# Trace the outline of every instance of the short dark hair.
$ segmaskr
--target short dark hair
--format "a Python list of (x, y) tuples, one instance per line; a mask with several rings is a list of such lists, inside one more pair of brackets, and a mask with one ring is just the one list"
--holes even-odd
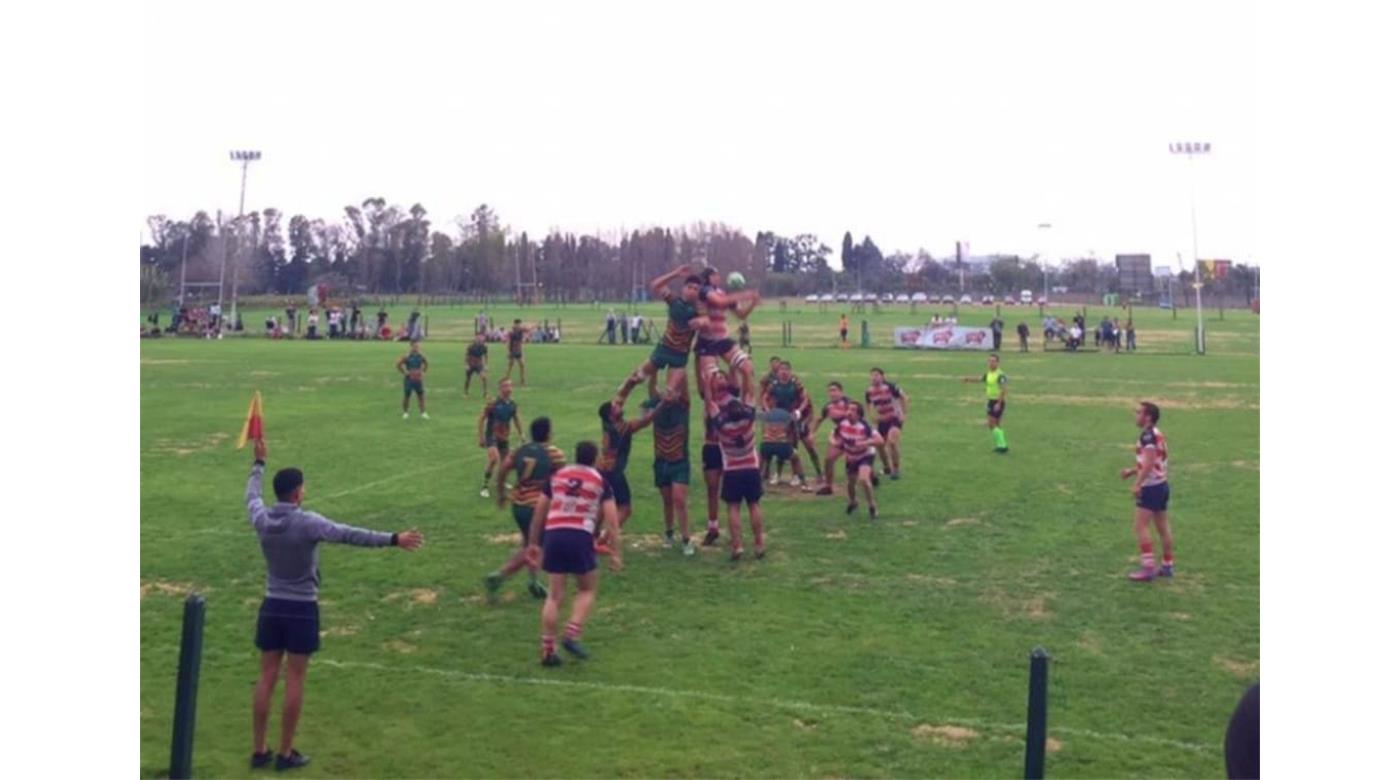
[(774, 356), (769, 359), (770, 364), (776, 362), (782, 362), (781, 358), (777, 356)]
[(840, 382), (833, 380), (827, 384), (828, 389), (833, 388), (833, 387), (839, 390), (843, 390), (844, 389)]
[(999, 355), (996, 353), (992, 353), (988, 356), (991, 358), (996, 359), (999, 361)]
[(611, 420), (613, 415), (612, 408), (612, 401), (607, 401), (600, 405), (598, 412), (599, 418), (605, 421)]
[(519, 318), (515, 318), (513, 322), (517, 325), (521, 323), (521, 321)]
[(687, 285), (694, 284), (698, 286), (702, 286), (706, 283), (699, 275), (691, 274), (685, 278), (684, 283)]
[(547, 417), (538, 417), (531, 422), (530, 427), (530, 433), (533, 442), (542, 443), (548, 440), (551, 430), (551, 420)]
[(1154, 425), (1160, 420), (1160, 408), (1154, 403), (1144, 401), (1140, 403), (1141, 408), (1146, 411), (1148, 415), (1151, 419)]
[(273, 484), (274, 492), (279, 500), (290, 500), (295, 491), (303, 485), (304, 481), (303, 472), (299, 469), (290, 467), (279, 470), (274, 477)]
[(708, 266), (702, 270), (700, 274), (701, 277), (707, 279), (712, 275), (720, 273), (718, 269), (712, 266)]
[(780, 362), (780, 367), (785, 367), (791, 370), (792, 366), (790, 361), (784, 360)]
[(873, 372), (878, 372), (883, 377), (885, 373), (882, 368), (878, 367), (872, 367), (870, 370)]
[(590, 441), (583, 441), (576, 444), (575, 457), (576, 462), (585, 466), (592, 466), (596, 461), (598, 454), (598, 448), (596, 444)]

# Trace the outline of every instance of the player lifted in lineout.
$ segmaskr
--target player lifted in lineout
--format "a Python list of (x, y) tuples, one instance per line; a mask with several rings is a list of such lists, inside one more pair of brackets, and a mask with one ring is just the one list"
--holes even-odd
[(987, 399), (986, 415), (988, 428), (993, 433), (995, 452), (999, 454), (1006, 454), (1008, 450), (1005, 434), (1000, 424), (1005, 410), (1008, 379), (1006, 374), (999, 369), (999, 355), (991, 354), (988, 358), (988, 371), (979, 377), (964, 377), (964, 383), (984, 383)]
[(466, 367), (466, 374), (464, 388), (464, 394), (469, 394), (473, 376), (479, 376), (482, 390), (482, 397), (486, 398), (488, 391), (488, 377), (487, 368), (488, 348), (486, 344), (484, 332), (478, 332), (471, 343), (467, 346), (465, 355)]
[[(614, 539), (617, 532), (616, 506), (607, 483), (593, 466), (598, 454), (597, 446), (591, 442), (581, 442), (576, 446), (575, 462), (555, 471), (537, 502), (530, 529), (530, 543), (527, 554), (531, 562), (542, 567), (549, 576), (549, 592), (541, 611), (541, 632), (540, 655), (542, 666), (557, 666), (562, 663), (556, 652), (558, 615), (570, 575), (575, 578), (577, 590), (562, 644), (565, 650), (580, 660), (590, 657), (579, 641), (595, 600), (597, 581), (594, 535), (600, 520)], [(613, 568), (620, 568), (620, 559), (614, 555)]]
[(877, 448), (884, 472), (893, 480), (899, 480), (901, 460), (900, 443), (903, 425), (908, 413), (908, 396), (893, 383), (889, 382), (880, 367), (870, 369), (871, 383), (865, 394), (866, 402), (874, 408), (877, 420), (877, 429), (884, 442)]
[(516, 486), (510, 491), (511, 511), (521, 535), (521, 545), (518, 551), (499, 569), (486, 577), (484, 582), (489, 600), (494, 601), (505, 580), (523, 567), (528, 569), (529, 578), (528, 591), (535, 598), (544, 598), (548, 592), (538, 580), (538, 567), (529, 563), (526, 553), (529, 541), (529, 532), (536, 503), (553, 473), (567, 463), (565, 453), (551, 443), (552, 439), (551, 421), (547, 416), (533, 420), (530, 426), (530, 441), (507, 455), (498, 473), (496, 487), (497, 504), (501, 508), (505, 507), (507, 495), (505, 480), (508, 471), (515, 471)]
[[(691, 348), (698, 330), (707, 323), (698, 308), (700, 291), (704, 281), (691, 273), (688, 265), (683, 265), (652, 280), (650, 286), (652, 295), (666, 303), (668, 308), (667, 323), (661, 339), (650, 355), (628, 376), (619, 390), (619, 395), (625, 398), (634, 387), (657, 375), (662, 369), (666, 369), (666, 389), (679, 391), (679, 385), (686, 381), (685, 370)], [(684, 282), (678, 296), (669, 289), (670, 282), (684, 276)]]
[(865, 497), (870, 521), (877, 519), (877, 508), (874, 495), (874, 483), (873, 470), (876, 448), (883, 444), (883, 439), (864, 418), (863, 408), (857, 403), (850, 403), (845, 408), (845, 419), (838, 420), (835, 433), (841, 451), (846, 461), (848, 503), (846, 509), (847, 514), (853, 513), (857, 507), (856, 487), (858, 483)]
[(403, 385), (404, 389), (402, 404), (403, 419), (407, 420), (409, 416), (409, 407), (410, 395), (416, 393), (421, 419), (429, 419), (426, 411), (423, 379), (428, 367), (428, 362), (426, 358), (419, 350), (419, 341), (412, 341), (410, 345), (410, 352), (397, 361), (396, 368), (404, 377)]
[[(1141, 567), (1128, 575), (1131, 580), (1147, 583), (1157, 577), (1172, 577), (1174, 573), (1173, 539), (1167, 509), (1170, 493), (1167, 477), (1168, 460), (1166, 439), (1156, 426), (1160, 418), (1160, 409), (1155, 403), (1141, 402), (1136, 413), (1136, 422), (1139, 429), (1135, 466), (1123, 469), (1119, 475), (1124, 479), (1136, 477), (1131, 490), (1136, 502), (1134, 529), (1140, 547)], [(1150, 526), (1155, 526), (1162, 545), (1162, 556), (1160, 566), (1155, 566), (1152, 535)]]
[[(512, 423), (520, 439), (524, 440), (516, 404), (512, 397), (513, 388), (510, 378), (502, 378), (499, 383), (498, 396), (486, 404), (478, 418), (477, 433), (479, 447), (487, 450), (487, 461), (480, 494), (483, 498), (490, 498), (490, 481), (498, 466), (502, 464), (509, 452), (510, 432)], [(485, 428), (489, 420), (490, 429)]]
[(700, 274), (703, 284), (700, 290), (700, 308), (705, 317), (705, 323), (699, 330), (695, 343), (697, 388), (702, 395), (709, 384), (711, 376), (719, 370), (719, 360), (723, 359), (731, 376), (738, 374), (744, 403), (753, 406), (755, 401), (753, 367), (748, 355), (729, 336), (727, 317), (729, 311), (733, 309), (741, 320), (745, 320), (760, 300), (756, 291), (726, 292), (721, 286), (719, 270), (708, 266)]

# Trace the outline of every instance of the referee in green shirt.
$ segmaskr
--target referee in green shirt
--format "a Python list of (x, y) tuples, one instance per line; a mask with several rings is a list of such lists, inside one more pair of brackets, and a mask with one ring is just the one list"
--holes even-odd
[(999, 369), (999, 356), (994, 353), (988, 357), (988, 371), (979, 377), (964, 377), (964, 383), (984, 383), (987, 400), (987, 425), (993, 434), (996, 454), (1005, 454), (1009, 451), (1004, 432), (1001, 426), (1001, 420), (1005, 410), (1007, 379), (1007, 375)]

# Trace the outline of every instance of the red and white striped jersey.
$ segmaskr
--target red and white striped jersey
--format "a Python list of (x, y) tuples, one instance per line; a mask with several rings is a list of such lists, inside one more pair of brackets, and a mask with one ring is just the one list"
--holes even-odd
[(902, 398), (904, 394), (894, 383), (886, 382), (878, 385), (873, 384), (867, 389), (865, 396), (867, 403), (873, 405), (880, 421), (885, 422), (900, 419), (902, 415), (901, 407), (896, 403), (897, 399)]
[(866, 420), (851, 420), (847, 419), (839, 422), (836, 429), (836, 437), (843, 453), (848, 461), (854, 461), (875, 454), (875, 448), (866, 442), (874, 435), (873, 429)]
[(709, 404), (707, 409), (718, 435), (722, 458), (723, 470), (727, 472), (758, 468), (760, 464), (755, 446), (755, 430), (756, 412), (753, 407), (742, 405), (735, 411), (731, 405), (721, 409)]
[(706, 285), (701, 288), (700, 295), (700, 308), (707, 318), (707, 324), (700, 332), (700, 337), (710, 341), (717, 341), (728, 337), (727, 317), (728, 307), (714, 304), (710, 299), (711, 292), (723, 294), (718, 288)]
[(1136, 461), (1139, 468), (1145, 463), (1144, 452), (1149, 449), (1156, 450), (1156, 460), (1151, 471), (1141, 483), (1146, 486), (1161, 484), (1167, 482), (1167, 462), (1168, 458), (1166, 441), (1164, 436), (1154, 425), (1143, 429), (1136, 444)]
[(554, 472), (544, 492), (550, 499), (549, 508), (545, 523), (545, 530), (574, 529), (593, 533), (600, 519), (602, 502), (612, 498), (611, 488), (595, 468), (572, 463)]
[(831, 419), (838, 423), (846, 419), (850, 406), (856, 402), (847, 396), (843, 395), (835, 401), (828, 401), (823, 407), (820, 420)]

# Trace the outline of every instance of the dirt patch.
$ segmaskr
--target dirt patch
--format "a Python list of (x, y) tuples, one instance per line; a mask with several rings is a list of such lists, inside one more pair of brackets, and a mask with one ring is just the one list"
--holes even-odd
[(947, 577), (938, 577), (922, 574), (911, 573), (906, 575), (905, 579), (912, 583), (927, 585), (933, 585), (941, 587), (951, 587), (957, 584), (955, 579)]
[(664, 549), (664, 539), (661, 535), (655, 534), (645, 534), (627, 535), (624, 533), (623, 537), (624, 541), (627, 545), (628, 549), (632, 550), (655, 551)]
[(1212, 663), (1240, 679), (1252, 679), (1258, 675), (1259, 663), (1258, 659), (1251, 661), (1242, 661), (1222, 656), (1212, 656)]
[(280, 372), (261, 370), (254, 370), (249, 373), (254, 377), (266, 377), (279, 376)]
[(1054, 594), (1012, 594), (1000, 589), (994, 589), (983, 594), (981, 600), (1000, 610), (1008, 618), (1014, 617), (1025, 618), (1037, 621), (1051, 620), (1053, 614), (1048, 605), (1048, 600), (1054, 597)]
[(1260, 462), (1257, 460), (1235, 460), (1230, 463), (1231, 466), (1237, 469), (1259, 471), (1260, 469)]
[(847, 537), (843, 529), (838, 529), (833, 532), (824, 534), (824, 538), (832, 540), (845, 540)]
[(917, 739), (935, 742), (946, 747), (959, 748), (965, 747), (970, 741), (981, 736), (978, 732), (969, 728), (951, 725), (942, 725), (920, 724), (912, 729), (913, 736)]
[(1069, 486), (1062, 483), (1056, 483), (1056, 490), (1064, 495), (1071, 495), (1074, 493)]
[(349, 625), (339, 625), (320, 632), (321, 637), (337, 637), (352, 636), (359, 633), (361, 627), (351, 624)]
[(419, 605), (430, 605), (436, 603), (439, 593), (434, 589), (417, 588), (404, 591), (392, 592), (382, 599), (387, 602), (391, 602), (406, 599), (408, 603)]
[(907, 527), (914, 527), (918, 524), (917, 521), (910, 520), (906, 520), (901, 523), (902, 526)]
[(195, 587), (193, 583), (181, 583), (158, 580), (141, 581), (140, 588), (140, 595), (143, 600), (148, 596), (153, 595), (183, 597), (194, 591)]
[(217, 432), (193, 441), (186, 440), (156, 439), (151, 446), (151, 452), (157, 454), (183, 456), (210, 451), (218, 447), (230, 438), (230, 434), (223, 432)]
[(980, 524), (980, 520), (976, 518), (953, 518), (946, 522), (943, 527), (946, 529), (964, 526)]
[(1047, 737), (1046, 742), (1046, 750), (1050, 753), (1059, 753), (1063, 748), (1063, 743), (1059, 740), (1052, 737)]
[(1103, 651), (1101, 642), (1097, 636), (1091, 632), (1083, 632), (1076, 641), (1076, 646), (1083, 650), (1090, 655), (1099, 656), (1103, 656)]
[(395, 639), (383, 643), (382, 647), (387, 650), (403, 654), (408, 654), (415, 653), (417, 649), (416, 646), (401, 640)]
[(801, 719), (793, 719), (793, 725), (799, 729), (805, 731), (814, 731), (817, 727), (817, 722), (808, 722)]
[(518, 546), (521, 541), (521, 537), (519, 533), (509, 533), (503, 534), (487, 535), (483, 537), (489, 544)]
[(1173, 619), (1184, 622), (1191, 620), (1191, 616), (1189, 613), (1179, 612), (1173, 612), (1168, 614)]

